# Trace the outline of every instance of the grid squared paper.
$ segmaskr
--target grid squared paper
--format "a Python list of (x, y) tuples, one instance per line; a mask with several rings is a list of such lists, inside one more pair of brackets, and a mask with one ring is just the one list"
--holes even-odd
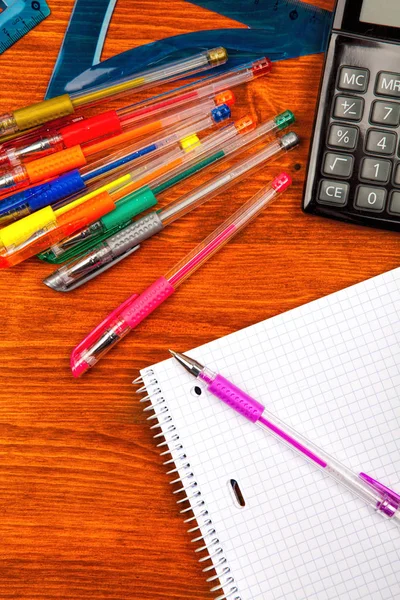
[[(270, 435), (244, 419), (206, 391), (198, 398), (193, 391), (195, 380), (172, 359), (151, 367), (163, 397), (168, 408), (228, 562), (241, 600), (400, 600), (400, 531), (395, 525), (376, 514), (372, 509)], [(400, 268), (237, 332), (189, 352), (190, 356), (222, 374), (266, 406), (269, 410), (357, 473), (363, 471), (395, 490), (400, 491), (400, 332), (398, 312), (400, 304)], [(246, 502), (244, 509), (236, 507), (228, 482), (232, 477), (238, 481)], [(149, 369), (143, 369), (145, 382), (149, 381)]]

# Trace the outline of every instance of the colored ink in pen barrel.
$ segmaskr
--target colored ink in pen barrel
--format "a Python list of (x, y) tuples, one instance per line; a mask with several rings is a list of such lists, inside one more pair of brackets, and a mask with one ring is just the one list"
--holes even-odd
[(211, 112), (216, 122), (221, 121), (230, 115), (229, 108), (216, 107), (214, 101), (206, 99), (198, 105), (186, 109), (182, 111), (170, 114), (157, 121), (152, 121), (110, 138), (83, 146), (76, 145), (51, 155), (18, 166), (14, 169), (0, 177), (0, 190), (13, 191), (44, 180), (56, 177), (67, 171), (85, 166), (89, 158), (98, 153), (109, 149), (116, 145), (128, 142), (159, 131), (185, 121)]
[(157, 68), (147, 70), (119, 80), (110, 84), (103, 84), (84, 91), (67, 94), (7, 113), (0, 116), (0, 137), (31, 128), (46, 122), (66, 116), (74, 113), (77, 108), (94, 105), (108, 98), (119, 96), (124, 93), (141, 90), (151, 87), (158, 83), (175, 80), (186, 75), (192, 75), (227, 62), (227, 51), (223, 48), (215, 48), (194, 55), (179, 61), (171, 62)]
[[(172, 171), (177, 167), (190, 161), (192, 156), (200, 156), (217, 145), (231, 138), (238, 133), (236, 126), (233, 124), (209, 136), (207, 142), (198, 146), (196, 144), (187, 151), (181, 148), (171, 151), (165, 156), (156, 159), (127, 174), (120, 177), (106, 185), (75, 200), (69, 205), (56, 210), (69, 211), (103, 192), (107, 191), (108, 195), (112, 194), (112, 202), (116, 202), (160, 177)], [(3, 248), (0, 255), (0, 268), (6, 268), (14, 265), (34, 254), (42, 251), (79, 230), (78, 226), (64, 235), (63, 230), (59, 228), (60, 236), (55, 235), (51, 236), (51, 241), (46, 245), (47, 237), (41, 237), (42, 245), (38, 242), (33, 245), (31, 255), (25, 241), (32, 237), (36, 223), (39, 223), (41, 228), (48, 217), (52, 221), (52, 213), (45, 209), (27, 217), (0, 230), (0, 244)], [(18, 247), (24, 244), (23, 252), (19, 253)], [(84, 226), (88, 225), (93, 221), (87, 221)]]
[[(294, 148), (299, 142), (298, 136), (293, 133), (288, 133), (280, 139), (218, 175), (202, 185), (156, 212), (149, 213), (106, 240), (94, 250), (84, 256), (61, 267), (53, 274), (44, 280), (45, 284), (57, 291), (70, 291), (90, 280), (105, 270), (107, 264), (110, 268), (113, 264), (117, 264), (125, 257), (130, 256), (134, 248), (180, 218), (210, 199), (228, 189), (246, 176), (250, 175), (253, 170), (280, 152)], [(87, 234), (96, 235), (100, 227), (98, 222), (95, 231), (92, 226), (86, 229)]]
[[(212, 197), (212, 194), (221, 192), (220, 186), (227, 188), (230, 182), (234, 183), (240, 175), (245, 175), (247, 171), (281, 150), (288, 150), (296, 145), (298, 141), (296, 134), (291, 133), (281, 138), (278, 143), (274, 142), (257, 155), (257, 159), (247, 159), (241, 163), (244, 167), (235, 166), (229, 170), (229, 175), (221, 174), (186, 196), (169, 205), (156, 214), (151, 229), (148, 222), (145, 229), (151, 236), (151, 231), (157, 233), (157, 223), (162, 223), (163, 227), (180, 217), (180, 212), (185, 213)], [(251, 147), (276, 130), (280, 130), (294, 122), (294, 115), (289, 110), (255, 128), (253, 122), (248, 118), (243, 119), (235, 124), (237, 132), (242, 134), (215, 151), (205, 153), (204, 157), (199, 160), (194, 172), (216, 161), (238, 154), (245, 148)], [(118, 228), (109, 239), (102, 237), (98, 241), (105, 245), (114, 243), (114, 233), (116, 234), (115, 242), (118, 247), (117, 257), (110, 247), (108, 254), (110, 265), (125, 252), (129, 251), (131, 245), (136, 243), (135, 231), (140, 232), (140, 220), (131, 224), (127, 223)], [(90, 244), (86, 243), (82, 244), (78, 234), (72, 239), (63, 240), (41, 258), (51, 258), (51, 262), (61, 262), (64, 254), (64, 260), (68, 260), (90, 250)], [(175, 172), (171, 172), (158, 178), (151, 185), (151, 189), (157, 194), (162, 192), (170, 185), (174, 183)], [(123, 245), (118, 243), (118, 233), (121, 228), (126, 236)], [(182, 170), (186, 167), (182, 166), (175, 170), (178, 184)], [(50, 276), (49, 281), (54, 282), (57, 278), (57, 270), (54, 276)], [(75, 288), (61, 286), (60, 292)], [(94, 249), (96, 242), (96, 234), (92, 235)], [(103, 248), (98, 248), (99, 252), (104, 256)], [(73, 265), (80, 263), (78, 259)], [(189, 167), (188, 175), (192, 174)]]
[(211, 110), (209, 116), (202, 117), (202, 113), (196, 114), (191, 118), (185, 119), (182, 123), (178, 122), (164, 131), (165, 135), (149, 143), (138, 142), (92, 163), (77, 170), (73, 170), (47, 183), (38, 185), (12, 195), (0, 202), (0, 225), (3, 226), (22, 217), (51, 204), (59, 203), (72, 195), (75, 199), (77, 193), (84, 193), (89, 185), (91, 190), (104, 185), (114, 177), (117, 170), (120, 175), (134, 162), (151, 158), (162, 150), (166, 150), (175, 144), (190, 149), (190, 139), (194, 141), (197, 134), (215, 125), (231, 115), (229, 107), (223, 105)]

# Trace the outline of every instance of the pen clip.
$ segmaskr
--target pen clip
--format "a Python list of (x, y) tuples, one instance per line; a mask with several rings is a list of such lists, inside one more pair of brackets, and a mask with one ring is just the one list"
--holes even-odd
[(369, 485), (375, 490), (379, 492), (383, 496), (388, 498), (392, 503), (396, 510), (400, 507), (400, 495), (386, 486), (382, 484), (368, 475), (364, 473), (359, 473), (359, 477)]
[(68, 287), (68, 292), (76, 289), (98, 276), (117, 264), (131, 254), (139, 249), (140, 245), (135, 246), (106, 264), (78, 280), (77, 282)]

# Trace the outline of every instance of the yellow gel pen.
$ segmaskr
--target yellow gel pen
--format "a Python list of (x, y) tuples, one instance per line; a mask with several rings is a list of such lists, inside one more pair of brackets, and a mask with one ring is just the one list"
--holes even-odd
[(87, 90), (66, 94), (0, 115), (0, 137), (10, 135), (74, 113), (76, 109), (98, 103), (113, 96), (119, 96), (127, 92), (147, 89), (157, 84), (176, 80), (184, 76), (192, 75), (227, 62), (227, 51), (223, 48), (219, 47), (199, 53), (181, 60), (168, 63), (160, 67), (141, 72), (121, 79), (109, 84), (104, 83)]

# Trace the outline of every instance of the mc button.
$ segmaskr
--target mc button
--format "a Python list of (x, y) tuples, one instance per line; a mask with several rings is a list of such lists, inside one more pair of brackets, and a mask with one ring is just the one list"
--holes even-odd
[(347, 202), (350, 187), (347, 182), (340, 182), (329, 180), (323, 180), (321, 183), (320, 189), (317, 201), (322, 204), (333, 204), (339, 206), (345, 206)]
[(369, 77), (369, 73), (367, 69), (354, 68), (345, 66), (341, 68), (338, 85), (339, 89), (344, 90), (348, 90), (363, 93), (367, 90)]

